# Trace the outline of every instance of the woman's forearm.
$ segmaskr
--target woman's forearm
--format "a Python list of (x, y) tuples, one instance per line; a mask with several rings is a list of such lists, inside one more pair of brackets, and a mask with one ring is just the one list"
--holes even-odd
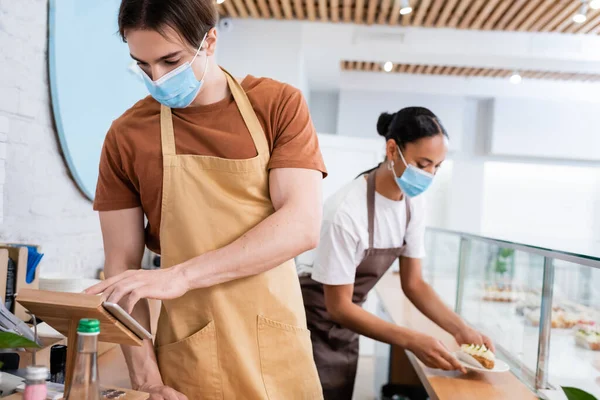
[(335, 321), (346, 328), (362, 335), (378, 341), (406, 348), (410, 347), (410, 344), (416, 333), (413, 331), (388, 322), (376, 316), (353, 303), (348, 302), (333, 312), (329, 311)]
[(464, 321), (452, 310), (448, 307), (428, 283), (422, 280), (419, 284), (409, 288), (403, 288), (408, 299), (426, 316), (447, 332), (453, 335), (455, 335), (465, 327)]

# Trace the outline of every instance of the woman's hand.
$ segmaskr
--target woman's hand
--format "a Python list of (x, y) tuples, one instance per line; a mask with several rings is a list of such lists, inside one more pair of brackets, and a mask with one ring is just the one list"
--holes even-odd
[(452, 370), (460, 370), (463, 374), (467, 372), (465, 368), (447, 349), (439, 340), (424, 334), (416, 333), (409, 341), (407, 347), (412, 353), (428, 367), (438, 369), (451, 371)]
[(190, 288), (181, 269), (176, 266), (170, 268), (154, 270), (129, 270), (108, 279), (85, 290), (86, 294), (98, 294), (102, 293), (106, 301), (114, 303), (121, 303), (121, 305), (128, 313), (132, 312), (134, 307), (139, 300), (143, 298), (162, 300), (174, 299), (180, 297), (189, 291)]
[(484, 344), (488, 349), (495, 353), (495, 348), (493, 343), (491, 339), (470, 327), (466, 326), (462, 329), (454, 336), (456, 341), (459, 345), (464, 344), (469, 344), (480, 345)]

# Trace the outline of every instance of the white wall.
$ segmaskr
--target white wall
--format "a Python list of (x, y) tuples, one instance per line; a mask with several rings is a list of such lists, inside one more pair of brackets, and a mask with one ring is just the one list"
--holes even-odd
[(217, 57), (219, 64), (234, 75), (241, 77), (250, 74), (260, 77), (268, 77), (291, 84), (303, 91), (305, 97), (309, 97), (306, 71), (304, 67), (304, 55), (301, 44), (302, 38), (302, 24), (292, 22), (283, 24), (275, 21), (261, 20), (259, 24), (257, 21), (235, 19), (230, 31), (219, 30), (219, 41)]
[(339, 95), (339, 91), (312, 91), (310, 94), (309, 107), (311, 116), (317, 132), (322, 133), (328, 133), (333, 134), (337, 133), (337, 121), (338, 115)]
[(103, 265), (102, 244), (97, 215), (92, 210), (91, 203), (79, 192), (70, 178), (62, 158), (55, 132), (50, 109), (47, 76), (47, 4), (43, 1), (1, 1), (0, 6), (0, 63), (1, 67), (0, 80), (0, 214), (4, 216), (0, 223), (0, 241), (20, 242), (41, 244), (45, 256), (40, 266), (40, 274), (44, 276), (61, 273), (93, 277), (97, 269)]
[(341, 89), (339, 97), (339, 106), (337, 124), (339, 134), (356, 137), (379, 137), (376, 128), (377, 121), (382, 112), (393, 113), (404, 107), (415, 106), (427, 107), (439, 117), (450, 136), (450, 146), (451, 150), (460, 149), (462, 134), (464, 130), (465, 108), (466, 99), (462, 97), (395, 92), (392, 88), (387, 91), (359, 91)]

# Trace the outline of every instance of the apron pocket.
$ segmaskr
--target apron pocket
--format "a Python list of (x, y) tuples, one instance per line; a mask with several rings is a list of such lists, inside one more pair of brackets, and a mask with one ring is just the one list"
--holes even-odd
[(162, 378), (166, 385), (187, 395), (190, 399), (194, 398), (222, 400), (223, 396), (218, 365), (216, 333), (214, 322), (210, 321), (203, 329), (180, 341), (162, 346), (157, 348), (157, 359)]
[(287, 399), (285, 400), (300, 399), (305, 400), (322, 399), (322, 391), (312, 354), (312, 347), (309, 330), (271, 320), (258, 315), (258, 334), (261, 368), (266, 391), (269, 399), (274, 400)]

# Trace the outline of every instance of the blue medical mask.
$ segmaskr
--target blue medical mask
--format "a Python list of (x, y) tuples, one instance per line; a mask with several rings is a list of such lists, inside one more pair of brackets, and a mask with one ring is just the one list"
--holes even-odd
[(420, 169), (412, 165), (407, 164), (400, 149), (398, 147), (398, 151), (402, 161), (406, 167), (402, 175), (398, 178), (393, 168), (394, 164), (392, 160), (390, 163), (390, 169), (394, 175), (396, 182), (404, 194), (405, 194), (409, 197), (415, 197), (423, 193), (432, 183), (434, 175)]
[(191, 62), (186, 62), (155, 81), (153, 81), (142, 69), (142, 75), (146, 86), (152, 97), (165, 106), (172, 108), (184, 108), (190, 105), (200, 91), (208, 68), (208, 60), (206, 63), (202, 78), (198, 82), (191, 66), (197, 57), (203, 45), (207, 35), (205, 35)]

